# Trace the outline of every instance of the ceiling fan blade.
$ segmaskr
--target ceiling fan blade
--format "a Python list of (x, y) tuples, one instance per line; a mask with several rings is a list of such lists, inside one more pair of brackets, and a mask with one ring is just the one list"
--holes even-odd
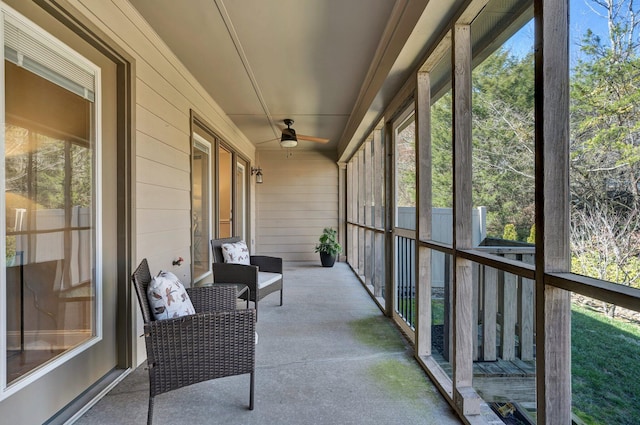
[(310, 141), (313, 142), (320, 143), (324, 144), (329, 142), (329, 139), (316, 137), (299, 134), (297, 134), (297, 138), (300, 140)]

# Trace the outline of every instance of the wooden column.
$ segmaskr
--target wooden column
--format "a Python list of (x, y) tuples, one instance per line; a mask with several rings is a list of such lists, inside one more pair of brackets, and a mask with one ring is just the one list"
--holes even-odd
[(353, 221), (353, 213), (352, 215), (354, 201), (353, 184), (352, 185), (353, 177), (353, 161), (349, 161), (346, 166), (346, 218), (347, 222), (346, 231), (346, 244), (345, 246), (347, 261), (353, 268), (353, 262), (352, 258), (353, 252), (352, 224), (348, 224)]
[[(373, 219), (372, 208), (373, 204), (372, 193), (373, 164), (372, 157), (372, 141), (368, 140), (364, 143), (363, 156), (364, 178), (364, 204), (365, 212), (364, 216), (365, 220), (364, 224), (371, 227)], [(364, 240), (365, 244), (364, 249), (364, 253), (365, 259), (364, 264), (365, 268), (364, 272), (365, 280), (365, 284), (372, 285), (372, 278), (374, 265), (373, 248), (373, 234), (369, 229), (365, 230)]]
[(392, 317), (394, 308), (393, 303), (393, 292), (394, 272), (393, 268), (395, 252), (392, 230), (395, 219), (395, 212), (393, 195), (394, 193), (395, 177), (393, 173), (393, 163), (395, 160), (395, 151), (393, 145), (393, 132), (391, 123), (386, 123), (383, 128), (383, 135), (385, 147), (385, 160), (384, 164), (385, 170), (385, 262), (386, 266), (385, 272), (385, 313), (388, 317)]
[[(358, 154), (356, 153), (350, 162), (352, 166), (351, 180), (353, 198), (352, 196), (352, 221), (355, 223), (359, 223), (358, 205), (359, 201), (359, 190), (358, 181), (359, 183), (358, 175), (360, 171), (358, 159)], [(358, 234), (358, 227), (354, 225), (351, 230), (352, 249), (351, 258), (351, 268), (358, 274), (359, 254), (360, 248), (358, 244), (359, 243)]]
[[(358, 180), (358, 224), (363, 225), (365, 222), (365, 193), (366, 195), (364, 156), (364, 149), (360, 149), (357, 155), (358, 161), (358, 174), (356, 177)], [(365, 233), (364, 228), (360, 227), (358, 229), (358, 275), (364, 276), (365, 272)]]
[(542, 425), (571, 424), (571, 315), (570, 292), (544, 284), (545, 273), (570, 271), (569, 227), (569, 141), (569, 57), (568, 0), (534, 0), (535, 29), (535, 48), (536, 176), (536, 309), (537, 325), (536, 342), (538, 423)]
[(338, 217), (338, 241), (343, 248), (343, 252), (339, 256), (340, 260), (344, 261), (346, 255), (347, 225), (347, 220), (346, 216), (347, 208), (347, 164), (343, 162), (338, 162)]
[[(382, 134), (382, 129), (378, 128), (373, 131), (374, 169), (374, 206), (374, 226), (379, 229), (384, 229), (384, 210), (383, 204), (385, 176), (384, 171), (384, 144)], [(384, 234), (376, 232), (374, 236), (375, 263), (374, 272), (374, 296), (381, 297), (383, 293), (383, 284), (385, 280), (384, 273), (384, 269), (385, 259), (383, 255), (384, 249)]]
[[(471, 165), (472, 161), (471, 70), (471, 62), (472, 58), (470, 24), (456, 24), (453, 33), (453, 84), (453, 152), (454, 164), (453, 168), (454, 216), (453, 243), (455, 250), (472, 248), (472, 199), (471, 184), (472, 178)], [(480, 413), (480, 399), (472, 388), (473, 372), (473, 342), (472, 337), (473, 305), (473, 281), (471, 261), (456, 256), (454, 260), (453, 277), (453, 325), (454, 329), (453, 348), (453, 397), (456, 408), (464, 415), (476, 415)]]
[(416, 215), (417, 230), (416, 253), (417, 281), (416, 290), (417, 308), (416, 333), (416, 355), (421, 356), (431, 355), (431, 278), (432, 274), (431, 265), (431, 250), (421, 246), (420, 240), (431, 240), (432, 222), (431, 204), (432, 198), (431, 141), (430, 78), (429, 72), (418, 72), (416, 87), (416, 161)]

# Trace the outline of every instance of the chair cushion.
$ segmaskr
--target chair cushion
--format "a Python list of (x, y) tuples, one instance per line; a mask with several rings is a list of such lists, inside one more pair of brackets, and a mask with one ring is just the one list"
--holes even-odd
[(258, 288), (262, 288), (267, 286), (281, 279), (282, 278), (282, 274), (278, 273), (264, 272), (260, 272), (259, 270), (258, 275)]
[(153, 278), (148, 287), (147, 292), (148, 301), (155, 319), (159, 320), (195, 314), (195, 310), (185, 288), (176, 276), (170, 272), (161, 271), (157, 276)]
[(223, 243), (221, 246), (223, 256), (225, 263), (230, 263), (250, 265), (250, 256), (248, 248), (244, 241), (240, 241), (233, 243)]

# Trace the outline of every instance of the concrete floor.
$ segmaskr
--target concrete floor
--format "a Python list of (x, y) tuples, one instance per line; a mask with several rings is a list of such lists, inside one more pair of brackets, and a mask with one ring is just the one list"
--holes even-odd
[[(385, 318), (347, 265), (339, 262), (332, 268), (321, 268), (318, 263), (285, 263), (284, 305), (280, 308), (278, 294), (272, 294), (261, 301), (258, 327), (259, 341), (256, 350), (256, 393), (255, 410), (248, 411), (249, 375), (231, 377), (209, 381), (157, 396), (154, 411), (154, 424), (293, 424), (298, 425), (395, 424), (399, 423), (444, 425), (462, 423), (413, 358), (410, 347), (389, 319)], [(142, 365), (127, 377), (75, 423), (79, 425), (110, 424), (142, 424), (146, 423), (148, 392), (147, 371)]]

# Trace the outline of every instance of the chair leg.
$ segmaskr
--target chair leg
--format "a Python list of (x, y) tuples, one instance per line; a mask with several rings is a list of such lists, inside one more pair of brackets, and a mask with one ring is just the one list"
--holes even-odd
[(250, 375), (250, 399), (249, 408), (250, 410), (254, 410), (254, 399), (255, 379), (255, 372), (251, 372)]
[(280, 292), (280, 306), (284, 305), (283, 304), (283, 289), (281, 289)]
[(152, 425), (153, 415), (154, 397), (149, 396), (148, 412), (147, 421), (147, 425)]

